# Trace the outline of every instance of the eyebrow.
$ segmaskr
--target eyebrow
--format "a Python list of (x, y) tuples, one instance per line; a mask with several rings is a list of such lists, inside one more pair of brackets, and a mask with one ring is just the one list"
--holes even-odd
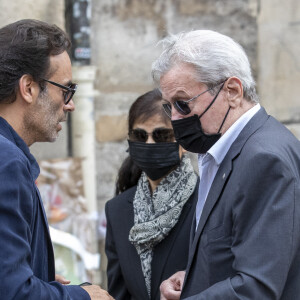
[(68, 87), (73, 84), (75, 84), (71, 81), (73, 80), (68, 80), (65, 84), (65, 82), (61, 84), (63, 85), (67, 87)]
[(69, 86), (75, 83), (71, 80), (69, 80), (67, 84), (67, 86)]
[(180, 91), (176, 92), (171, 98), (171, 101), (167, 100), (164, 98), (162, 98), (162, 100), (170, 103), (171, 102), (178, 100), (180, 98), (185, 98), (189, 99), (193, 96), (188, 95), (186, 92), (182, 91)]

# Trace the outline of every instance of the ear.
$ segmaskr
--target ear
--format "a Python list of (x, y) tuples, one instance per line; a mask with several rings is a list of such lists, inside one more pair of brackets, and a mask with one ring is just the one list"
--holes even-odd
[(40, 92), (40, 88), (38, 83), (33, 80), (32, 76), (28, 74), (24, 74), (20, 79), (19, 82), (19, 93), (22, 99), (29, 104), (31, 104), (38, 96)]
[(224, 89), (227, 93), (227, 99), (231, 108), (235, 108), (239, 106), (240, 106), (241, 102), (243, 98), (243, 88), (242, 83), (240, 79), (236, 77), (231, 77), (225, 82), (224, 87)]

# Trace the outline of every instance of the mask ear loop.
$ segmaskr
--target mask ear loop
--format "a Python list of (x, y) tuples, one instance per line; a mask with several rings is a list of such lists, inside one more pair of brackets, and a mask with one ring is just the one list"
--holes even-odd
[(220, 131), (229, 113), (231, 107), (229, 105), (229, 107), (224, 118), (220, 127), (218, 131), (219, 134), (220, 132)]
[(218, 96), (224, 85), (226, 81), (226, 79), (222, 84), (222, 85), (215, 97), (214, 97), (212, 101), (207, 107), (204, 111), (199, 117), (199, 119), (204, 115), (213, 104)]

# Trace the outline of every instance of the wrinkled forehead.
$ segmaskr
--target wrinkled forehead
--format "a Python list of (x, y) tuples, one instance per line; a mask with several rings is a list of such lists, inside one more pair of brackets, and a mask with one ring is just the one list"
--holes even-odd
[(160, 87), (162, 94), (162, 98), (167, 100), (171, 98), (179, 92), (185, 92), (194, 89), (195, 85), (199, 85), (196, 74), (196, 70), (192, 65), (188, 64), (179, 64), (181, 65), (176, 65), (163, 75), (160, 79)]

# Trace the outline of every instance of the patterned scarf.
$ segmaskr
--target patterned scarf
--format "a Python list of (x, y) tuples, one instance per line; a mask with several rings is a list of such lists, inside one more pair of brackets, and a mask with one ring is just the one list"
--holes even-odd
[(145, 279), (147, 290), (150, 298), (151, 292), (151, 264), (153, 256), (153, 248), (167, 236), (178, 221), (184, 205), (188, 200), (194, 191), (197, 181), (197, 176), (194, 171), (190, 160), (187, 156), (183, 156), (180, 165), (163, 179), (151, 195), (150, 185), (144, 171), (138, 182), (133, 204), (134, 210), (134, 224), (129, 233), (129, 240), (136, 248), (141, 260), (142, 269)]

